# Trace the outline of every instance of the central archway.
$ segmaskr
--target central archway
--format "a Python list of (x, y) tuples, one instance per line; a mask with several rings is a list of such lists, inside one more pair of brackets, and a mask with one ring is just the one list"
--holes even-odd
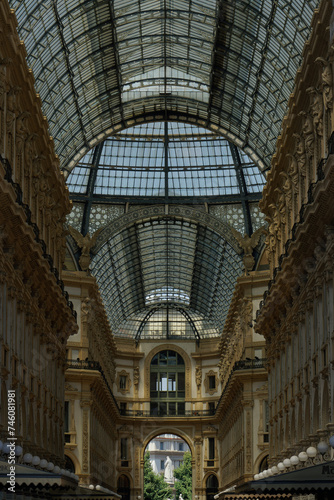
[(193, 462), (191, 448), (182, 436), (170, 432), (156, 435), (149, 440), (143, 450), (143, 486), (144, 498), (153, 494), (156, 489), (160, 489), (160, 496), (164, 494), (166, 498), (174, 498), (177, 500), (182, 497), (183, 500), (191, 500), (193, 496)]
[[(188, 433), (178, 426), (170, 425), (166, 424), (163, 428), (156, 425), (156, 428), (147, 434), (146, 438), (143, 439), (140, 454), (140, 473), (141, 491), (137, 493), (143, 498), (144, 486), (144, 460), (145, 452), (148, 448), (150, 443), (154, 441), (158, 442), (160, 448), (160, 442), (167, 442), (168, 439), (158, 440), (158, 436), (175, 435), (175, 443), (185, 443), (184, 447), (191, 453), (192, 481), (192, 498), (195, 498), (196, 491), (197, 477), (199, 473), (199, 469), (195, 468), (195, 449), (193, 436), (190, 436)], [(157, 467), (158, 473), (162, 473), (162, 465), (160, 461), (160, 467)], [(173, 457), (172, 460), (172, 468), (179, 465), (175, 462), (176, 458), (173, 465)], [(170, 451), (171, 455), (173, 450), (167, 450), (166, 448), (165, 452)], [(200, 457), (197, 457), (198, 463), (200, 462)], [(164, 468), (165, 466), (165, 459), (164, 461)]]

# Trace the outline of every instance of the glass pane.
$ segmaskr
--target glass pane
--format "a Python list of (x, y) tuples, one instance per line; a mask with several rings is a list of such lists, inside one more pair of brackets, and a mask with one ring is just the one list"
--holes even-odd
[(178, 391), (184, 391), (185, 389), (185, 373), (178, 373), (178, 388), (177, 386)]
[(167, 414), (167, 403), (163, 402), (161, 402), (160, 405), (159, 409), (159, 413), (160, 415), (164, 415)]
[(212, 461), (215, 457), (215, 442), (214, 438), (208, 438), (209, 444), (209, 459), (212, 459)]
[(167, 351), (163, 351), (159, 353), (159, 364), (164, 366), (167, 365)]
[(167, 373), (161, 373), (160, 376), (159, 390), (162, 391), (167, 391)]
[(216, 380), (215, 376), (209, 376), (209, 389), (215, 389), (216, 384)]
[(175, 415), (176, 413), (176, 403), (172, 402), (170, 402), (169, 405), (169, 415)]
[(157, 391), (158, 389), (158, 373), (154, 373), (154, 372), (150, 374), (150, 388), (151, 392), (153, 391)]
[(176, 374), (174, 373), (169, 373), (168, 376), (168, 391), (176, 391)]
[(156, 354), (153, 358), (151, 362), (151, 365), (158, 365), (159, 354)]
[(184, 365), (184, 361), (182, 357), (182, 355), (181, 357), (178, 353), (177, 356), (177, 364), (180, 365)]
[(181, 402), (177, 404), (178, 412), (179, 415), (183, 415), (185, 412), (185, 403), (181, 403)]
[(172, 351), (168, 351), (168, 365), (176, 365), (176, 356), (177, 356), (176, 352)]
[(151, 415), (157, 415), (158, 413), (158, 403), (154, 402), (151, 402), (150, 407), (150, 411)]

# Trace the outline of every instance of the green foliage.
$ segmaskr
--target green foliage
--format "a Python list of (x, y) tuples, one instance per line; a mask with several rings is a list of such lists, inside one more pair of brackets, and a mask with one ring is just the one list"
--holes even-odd
[(184, 452), (183, 462), (178, 468), (174, 470), (174, 477), (178, 480), (175, 482), (176, 498), (177, 500), (181, 493), (184, 500), (192, 500), (192, 466), (191, 461), (192, 457), (190, 452)]
[(152, 468), (150, 461), (150, 456), (149, 452), (146, 452), (144, 458), (144, 500), (167, 500), (167, 498), (172, 498), (173, 494), (171, 489), (169, 485), (165, 482), (163, 476), (155, 473)]

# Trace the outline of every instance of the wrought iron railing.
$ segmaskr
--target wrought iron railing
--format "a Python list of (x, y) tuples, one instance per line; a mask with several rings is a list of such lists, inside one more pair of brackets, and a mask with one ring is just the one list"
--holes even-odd
[(135, 410), (121, 409), (120, 414), (124, 416), (135, 417), (195, 417), (204, 417), (211, 416), (215, 415), (215, 409), (211, 410), (186, 410), (177, 413), (173, 412), (158, 411), (154, 410), (153, 411), (147, 410)]
[(217, 410), (227, 389), (232, 376), (238, 370), (260, 369), (266, 367), (266, 359), (258, 359), (247, 359), (236, 362), (226, 383), (223, 391), (217, 404), (216, 408), (204, 410), (186, 410), (177, 412), (169, 412), (153, 410), (137, 410), (120, 408), (106, 378), (99, 362), (86, 360), (67, 360), (67, 367), (74, 369), (96, 370), (100, 372), (105, 382), (111, 396), (120, 415), (128, 417), (138, 417), (145, 418), (150, 417), (154, 418), (169, 417), (207, 417), (214, 416), (217, 412)]

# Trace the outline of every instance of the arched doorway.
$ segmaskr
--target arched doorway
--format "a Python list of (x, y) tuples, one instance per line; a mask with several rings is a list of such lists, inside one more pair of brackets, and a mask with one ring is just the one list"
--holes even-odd
[(75, 473), (75, 465), (73, 461), (69, 456), (65, 455), (65, 468), (71, 472)]
[(259, 467), (259, 473), (265, 471), (263, 470), (267, 470), (269, 468), (268, 459), (269, 455), (266, 455), (261, 461)]
[(121, 495), (122, 496), (122, 500), (130, 500), (130, 482), (129, 478), (125, 475), (123, 474), (118, 478), (117, 485), (117, 494)]
[(163, 433), (152, 437), (146, 444), (144, 451), (144, 472), (143, 476), (144, 482), (144, 498), (150, 496), (150, 492), (158, 490), (161, 492), (161, 498), (174, 498), (178, 500), (181, 493), (183, 500), (191, 500), (193, 497), (193, 468), (191, 446), (179, 435), (168, 433)]
[(207, 478), (206, 485), (206, 500), (214, 500), (214, 496), (218, 493), (218, 481), (217, 477), (213, 474), (212, 474)]

